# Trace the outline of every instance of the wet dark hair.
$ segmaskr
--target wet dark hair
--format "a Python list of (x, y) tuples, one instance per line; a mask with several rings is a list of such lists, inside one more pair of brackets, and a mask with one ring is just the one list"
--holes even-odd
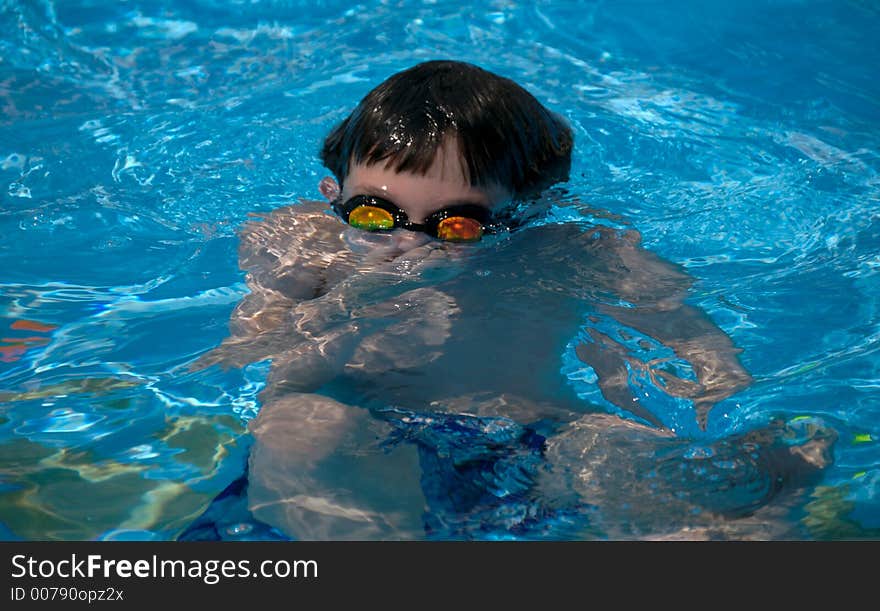
[(515, 82), (468, 63), (442, 60), (421, 63), (393, 75), (369, 92), (351, 114), (330, 132), (323, 144), (320, 159), (342, 185), (347, 175), (350, 162), (370, 165), (384, 161), (387, 167), (398, 172), (426, 173), (447, 136), (456, 135), (470, 186), (484, 186), (497, 184), (509, 190), (518, 198), (534, 196), (555, 183), (568, 180), (573, 140), (572, 130), (561, 116), (547, 109), (531, 94)]

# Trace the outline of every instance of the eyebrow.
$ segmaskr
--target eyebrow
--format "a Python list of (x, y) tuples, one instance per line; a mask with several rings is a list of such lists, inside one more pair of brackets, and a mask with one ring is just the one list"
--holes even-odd
[(386, 190), (376, 187), (371, 184), (360, 184), (357, 189), (353, 189), (353, 196), (360, 195), (367, 195), (379, 197), (384, 199), (388, 199), (388, 194)]
[[(359, 184), (353, 191), (352, 197), (359, 195), (366, 195), (380, 198), (390, 202), (399, 208), (398, 203), (393, 199), (386, 189), (379, 188), (371, 184)], [(475, 205), (489, 208), (488, 196), (483, 197), (470, 195), (444, 203), (434, 210), (437, 211), (454, 206), (461, 205)]]

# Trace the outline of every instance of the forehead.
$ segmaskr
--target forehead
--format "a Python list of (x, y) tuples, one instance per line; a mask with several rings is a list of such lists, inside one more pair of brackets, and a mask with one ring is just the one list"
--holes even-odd
[(344, 196), (349, 197), (362, 193), (386, 196), (401, 207), (411, 204), (440, 207), (457, 202), (467, 202), (490, 206), (507, 195), (499, 189), (470, 185), (466, 166), (459, 151), (458, 142), (454, 137), (447, 137), (439, 148), (432, 164), (424, 175), (407, 172), (398, 172), (382, 163), (368, 165), (352, 163), (343, 186)]

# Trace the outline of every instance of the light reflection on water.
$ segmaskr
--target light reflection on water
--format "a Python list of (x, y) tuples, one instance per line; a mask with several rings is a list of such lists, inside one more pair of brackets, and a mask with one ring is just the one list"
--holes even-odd
[[(467, 59), (515, 78), (568, 117), (576, 131), (577, 153), (569, 191), (584, 200), (552, 212), (554, 222), (567, 221), (573, 209), (606, 225), (631, 224), (644, 235), (645, 245), (698, 277), (690, 302), (704, 309), (743, 349), (742, 360), (756, 380), (753, 387), (716, 408), (718, 431), (743, 430), (774, 415), (825, 417), (841, 432), (834, 465), (805, 511), (812, 537), (865, 536), (880, 527), (877, 373), (879, 233), (876, 123), (879, 95), (867, 64), (878, 15), (865, 3), (850, 3), (851, 16), (825, 15), (826, 5), (776, 6), (755, 2), (760, 19), (746, 23), (734, 10), (698, 3), (688, 23), (668, 17), (675, 5), (644, 8), (557, 2), (515, 7), (383, 5), (269, 3), (256, 9), (206, 1), (177, 3), (161, 14), (128, 5), (82, 2), (10, 2), (0, 8), (0, 184), (0, 271), (0, 312), (3, 328), (0, 369), (0, 520), (12, 538), (172, 538), (243, 468), (245, 424), (256, 415), (268, 365), (190, 373), (185, 366), (226, 337), (229, 312), (245, 291), (237, 264), (235, 231), (252, 211), (267, 211), (316, 194), (323, 171), (315, 157), (322, 137), (375, 82), (416, 61), (444, 55)], [(560, 363), (585, 398), (589, 394), (590, 372)], [(10, 326), (21, 319), (49, 326), (51, 330), (16, 330)], [(592, 209), (611, 210), (619, 219), (592, 218)], [(499, 272), (487, 264), (479, 267), (488, 279)], [(435, 270), (434, 283), (451, 280)]]

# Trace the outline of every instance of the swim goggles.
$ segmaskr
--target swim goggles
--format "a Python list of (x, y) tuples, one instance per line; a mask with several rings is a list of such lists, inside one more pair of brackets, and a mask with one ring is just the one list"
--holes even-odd
[(377, 196), (357, 195), (342, 203), (340, 198), (332, 203), (334, 211), (349, 225), (367, 231), (385, 231), (397, 228), (423, 232), (433, 237), (452, 242), (472, 242), (480, 240), (485, 233), (491, 233), (491, 214), (488, 209), (474, 204), (462, 204), (441, 209), (428, 216), (423, 224), (410, 222), (405, 212), (389, 201)]

